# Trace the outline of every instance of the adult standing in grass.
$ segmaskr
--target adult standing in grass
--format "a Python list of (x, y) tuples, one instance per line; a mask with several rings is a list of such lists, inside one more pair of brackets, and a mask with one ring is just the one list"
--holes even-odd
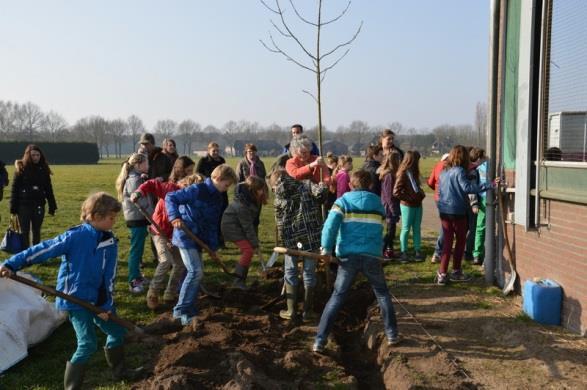
[(260, 178), (265, 179), (266, 175), (266, 171), (265, 166), (263, 162), (257, 154), (257, 146), (251, 143), (247, 143), (245, 146), (244, 157), (237, 165), (236, 170), (238, 181), (240, 183), (244, 182), (249, 176), (255, 176)]
[[(470, 181), (467, 176), (467, 170), (469, 166), (469, 154), (465, 146), (457, 145), (452, 148), (446, 163), (446, 168), (440, 175), (438, 208), (442, 224), (444, 239), (440, 267), (437, 273), (436, 281), (440, 285), (444, 285), (449, 281), (465, 281), (470, 278), (462, 272), (461, 264), (465, 248), (468, 225), (467, 212), (469, 205), (468, 194), (477, 194), (485, 191), (493, 185), (487, 182), (479, 184)], [(453, 271), (449, 277), (447, 273), (454, 238), (457, 237), (453, 257)]]
[[(133, 193), (137, 191), (140, 185), (145, 181), (145, 177), (149, 169), (148, 160), (146, 155), (138, 153), (133, 153), (123, 164), (119, 175), (116, 181), (116, 187), (118, 198), (122, 203), (123, 212), (127, 227), (130, 229), (130, 245), (128, 261), (128, 279), (130, 292), (137, 294), (143, 292), (146, 283), (140, 271), (140, 266), (144, 250), (145, 240), (148, 234), (147, 229), (148, 223), (144, 216), (133, 203), (130, 198)], [(138, 200), (141, 207), (151, 215), (153, 211), (152, 201), (149, 197), (145, 197)]]
[(396, 146), (394, 142), (396, 135), (391, 129), (384, 129), (381, 134), (380, 139), (380, 144), (382, 147), (384, 155), (396, 150), (399, 154), (402, 161), (403, 160), (405, 152), (397, 146)]
[(160, 178), (163, 180), (167, 180), (171, 172), (173, 165), (170, 159), (167, 157), (162, 148), (156, 146), (154, 136), (148, 132), (141, 135), (140, 142), (141, 146), (137, 152), (148, 156), (149, 169), (148, 174), (149, 178)]
[(24, 239), (24, 248), (30, 247), (30, 239), (29, 235), (32, 230), (32, 241), (33, 245), (40, 242), (41, 234), (41, 227), (44, 219), (45, 211), (45, 204), (48, 203), (48, 215), (54, 216), (57, 206), (54, 195), (51, 179), (52, 172), (41, 149), (37, 145), (31, 144), (26, 147), (23, 158), (15, 161), (15, 172), (11, 189), (10, 210), (11, 214), (18, 216)]
[[(297, 137), (302, 135), (304, 131), (302, 125), (300, 124), (295, 124), (291, 126), (291, 132), (292, 140)], [(311, 142), (311, 146), (310, 153), (314, 156), (319, 156), (320, 154), (319, 150), (316, 144), (312, 141)], [(283, 153), (284, 154), (290, 154), (291, 156), (291, 149), (290, 151), (291, 143), (291, 142), (284, 146)]]
[(407, 151), (397, 172), (393, 195), (400, 200), (400, 205), (402, 226), (400, 234), (400, 245), (401, 249), (400, 262), (409, 262), (409, 257), (407, 253), (409, 231), (412, 230), (414, 251), (414, 261), (423, 261), (424, 257), (421, 251), (421, 223), (423, 215), (422, 201), (425, 197), (425, 194), (421, 187), (420, 180), (420, 171), (419, 167), (420, 155), (419, 151)]
[(321, 182), (328, 184), (330, 181), (330, 175), (328, 167), (322, 157), (311, 154), (312, 146), (312, 141), (304, 135), (300, 135), (293, 138), (290, 144), (290, 151), (293, 157), (288, 159), (285, 166), (287, 173), (296, 180), (303, 180), (308, 179), (317, 184)]
[(178, 158), (179, 156), (177, 152), (176, 143), (174, 139), (170, 138), (165, 138), (162, 143), (162, 151), (164, 155), (168, 158), (170, 162), (172, 167), (174, 166), (175, 162)]
[(196, 172), (202, 174), (207, 178), (211, 177), (212, 171), (218, 166), (226, 163), (225, 159), (220, 155), (220, 148), (217, 142), (210, 142), (207, 147), (207, 155), (199, 160), (197, 164)]

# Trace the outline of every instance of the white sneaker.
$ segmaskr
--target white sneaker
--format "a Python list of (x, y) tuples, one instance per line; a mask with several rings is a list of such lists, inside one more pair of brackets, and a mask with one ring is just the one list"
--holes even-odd
[(132, 280), (129, 284), (129, 290), (131, 293), (138, 294), (142, 293), (144, 290), (144, 280), (139, 278)]

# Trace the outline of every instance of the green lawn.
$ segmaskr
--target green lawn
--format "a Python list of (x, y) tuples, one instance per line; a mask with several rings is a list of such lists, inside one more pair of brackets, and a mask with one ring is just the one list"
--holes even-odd
[[(82, 201), (91, 193), (97, 191), (106, 191), (115, 194), (114, 183), (120, 169), (120, 160), (105, 160), (96, 165), (52, 166), (54, 191), (57, 199), (58, 209), (54, 217), (46, 216), (42, 231), (42, 239), (48, 239), (79, 223), (79, 209)], [(0, 389), (57, 389), (62, 387), (64, 365), (75, 349), (75, 340), (72, 328), (67, 324), (58, 329), (48, 340), (30, 350), (30, 357), (0, 376)], [(114, 229), (119, 239), (119, 264), (116, 287), (116, 299), (119, 315), (139, 323), (147, 323), (155, 317), (146, 307), (144, 295), (132, 295), (128, 292), (127, 277), (127, 259), (129, 243), (129, 232), (121, 216)], [(110, 381), (105, 361), (101, 353), (96, 353), (90, 363), (93, 368), (86, 373), (86, 384), (102, 389), (119, 388), (129, 388), (123, 383), (114, 383)], [(435, 268), (428, 263), (418, 263), (393, 268), (393, 274), (389, 278), (396, 283), (415, 279), (432, 281)], [(273, 249), (275, 238), (273, 212), (270, 199), (268, 206), (263, 208), (261, 219), (260, 235), (266, 260)], [(30, 267), (28, 270), (41, 278), (45, 284), (55, 286), (59, 261), (55, 260), (43, 265)], [(226, 281), (226, 278), (216, 266), (207, 261), (206, 276), (212, 284), (216, 280)], [(10, 191), (7, 187), (4, 200), (0, 205), (0, 213), (3, 228), (7, 224), (9, 217), (8, 197)], [(228, 249), (222, 251), (221, 256), (231, 268), (237, 258), (238, 252), (234, 246), (229, 245)], [(129, 347), (129, 355), (134, 357), (135, 361), (130, 363), (141, 364), (140, 345), (135, 344)], [(421, 171), (425, 177), (430, 172), (435, 160), (422, 160)], [(146, 247), (144, 259), (146, 263), (152, 263), (152, 255), (150, 250)], [(432, 237), (424, 239), (425, 249), (429, 255), (432, 241)], [(235, 168), (238, 159), (229, 157), (228, 163)], [(151, 277), (154, 267), (145, 268), (146, 277)], [(274, 159), (266, 157), (265, 164), (268, 170)], [(362, 166), (362, 159), (357, 156), (355, 166)], [(0, 251), (0, 259), (6, 258), (6, 254)], [(257, 269), (253, 266), (251, 273), (254, 277)], [(99, 331), (100, 337), (99, 344), (103, 344), (103, 337)], [(9, 173), (11, 178), (13, 171), (9, 166)]]

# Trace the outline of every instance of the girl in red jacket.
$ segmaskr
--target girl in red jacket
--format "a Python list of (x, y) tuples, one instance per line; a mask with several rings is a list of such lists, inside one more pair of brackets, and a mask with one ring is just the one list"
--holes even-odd
[[(152, 218), (157, 225), (160, 231), (154, 226), (149, 226), (157, 252), (159, 261), (147, 293), (147, 306), (151, 309), (157, 309), (159, 302), (159, 295), (164, 290), (164, 301), (171, 304), (176, 301), (181, 280), (185, 271), (178, 249), (170, 245), (173, 228), (168, 219), (164, 200), (167, 193), (180, 189), (179, 181), (193, 174), (195, 162), (186, 156), (181, 156), (175, 161), (169, 180), (163, 182), (157, 179), (151, 179), (140, 185), (131, 197), (131, 201), (136, 202), (141, 197), (150, 195), (159, 199), (154, 211)], [(171, 274), (165, 287), (165, 276), (171, 268)]]

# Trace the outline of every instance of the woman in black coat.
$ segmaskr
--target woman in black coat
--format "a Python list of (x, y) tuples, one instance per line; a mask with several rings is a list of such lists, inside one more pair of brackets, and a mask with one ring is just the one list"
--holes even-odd
[(10, 209), (11, 214), (17, 214), (19, 219), (24, 238), (25, 249), (30, 246), (29, 234), (32, 229), (33, 241), (33, 245), (40, 242), (40, 234), (45, 212), (45, 204), (48, 203), (48, 213), (53, 216), (57, 208), (50, 176), (52, 173), (40, 148), (35, 145), (31, 144), (26, 147), (22, 160), (15, 160), (15, 172), (11, 190)]

